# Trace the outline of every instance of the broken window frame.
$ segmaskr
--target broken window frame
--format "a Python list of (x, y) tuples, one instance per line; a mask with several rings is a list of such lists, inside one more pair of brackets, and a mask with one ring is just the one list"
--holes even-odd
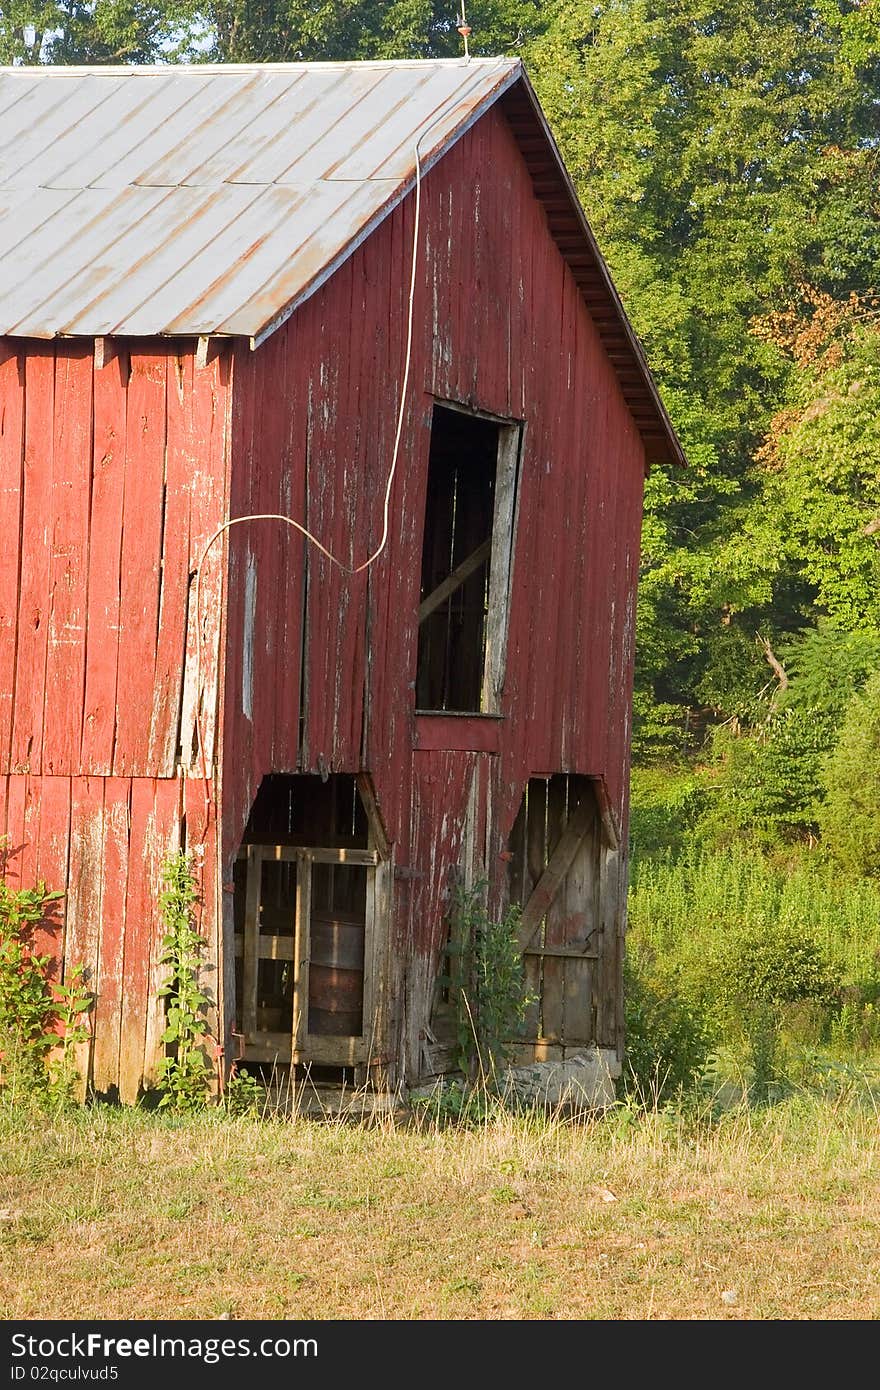
[[(432, 436), (437, 410), (447, 411), (493, 424), (498, 432), (495, 466), (492, 522), (489, 536), (420, 602), (418, 617), (419, 627), (441, 603), (445, 603), (484, 561), (481, 552), (489, 545), (489, 569), (485, 619), (482, 634), (482, 674), (478, 709), (453, 709), (419, 706), (415, 714), (461, 717), (498, 716), (501, 711), (501, 699), (505, 677), (510, 605), (519, 499), (519, 479), (525, 426), (523, 421), (500, 417), (439, 398), (433, 402)], [(423, 557), (428, 518), (423, 519)], [(416, 690), (420, 683), (417, 669)]]

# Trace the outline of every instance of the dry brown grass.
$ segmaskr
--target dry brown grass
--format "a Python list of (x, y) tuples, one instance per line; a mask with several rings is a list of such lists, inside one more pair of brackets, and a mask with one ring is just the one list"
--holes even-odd
[(880, 1196), (877, 1115), (868, 1107), (798, 1098), (761, 1111), (744, 1110), (715, 1121), (619, 1110), (583, 1126), (504, 1116), (468, 1129), (386, 1123), (368, 1127), (313, 1121), (230, 1121), (214, 1115), (176, 1123), (151, 1114), (101, 1109), (44, 1122), (0, 1112), (0, 1315), (6, 1319), (62, 1318), (543, 1319), (860, 1319), (880, 1316)]

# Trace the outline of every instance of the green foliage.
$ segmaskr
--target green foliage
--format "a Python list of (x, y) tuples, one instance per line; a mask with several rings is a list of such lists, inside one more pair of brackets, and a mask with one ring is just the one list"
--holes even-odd
[(785, 416), (778, 426), (765, 455), (770, 466), (762, 487), (762, 505), (776, 532), (775, 541), (790, 566), (811, 589), (820, 614), (830, 615), (839, 629), (880, 628), (880, 548), (871, 525), (880, 518), (880, 331), (857, 322), (839, 333), (832, 353), (802, 367)]
[(635, 1097), (642, 1102), (664, 1103), (680, 1092), (692, 1089), (700, 1079), (709, 1061), (714, 1042), (711, 1016), (702, 1006), (702, 1001), (690, 999), (682, 989), (675, 970), (661, 970), (651, 948), (628, 947), (624, 965), (625, 1043), (625, 1063), (620, 1088), (625, 1096)]
[(843, 866), (852, 873), (880, 877), (880, 673), (870, 679), (862, 692), (854, 697), (845, 716), (838, 741), (825, 766), (826, 798), (820, 814), (823, 841)]
[(768, 847), (816, 835), (823, 793), (823, 764), (834, 737), (833, 721), (818, 711), (791, 706), (771, 713), (762, 724), (748, 731), (725, 726), (715, 731), (712, 741), (712, 760), (704, 773), (707, 808), (695, 831), (701, 839), (723, 846), (739, 839)]
[(526, 992), (522, 960), (518, 945), (519, 907), (511, 906), (499, 921), (490, 917), (485, 905), (486, 882), (481, 880), (468, 889), (459, 884), (454, 888), (449, 946), (449, 995), (455, 1011), (459, 1067), (470, 1080), (479, 1079), (483, 1087), (495, 1085), (498, 1072), (508, 1059), (510, 1045), (520, 1032), (532, 997)]
[(854, 693), (861, 689), (870, 675), (880, 667), (880, 629), (860, 627), (852, 631), (831, 619), (820, 618), (816, 627), (805, 630), (781, 646), (780, 653), (791, 682), (785, 702), (805, 711), (815, 711), (821, 716), (839, 723)]
[(633, 767), (631, 782), (630, 839), (633, 854), (639, 858), (669, 850), (675, 853), (683, 851), (692, 836), (704, 805), (705, 793), (699, 778), (691, 768), (679, 766)]
[(181, 45), (187, 48), (198, 7), (186, 0), (161, 0), (155, 4), (147, 0), (12, 0), (0, 7), (0, 59), (3, 63), (108, 64), (157, 62), (175, 56)]
[(86, 1020), (93, 1003), (93, 997), (85, 982), (85, 968), (81, 963), (68, 970), (65, 982), (53, 986), (56, 1019), (61, 1027), (60, 1054), (50, 1065), (49, 1077), (50, 1093), (54, 1100), (64, 1102), (73, 1098), (79, 1075), (76, 1064), (75, 1048), (89, 1039), (89, 1028)]
[[(17, 1101), (24, 1098), (61, 1102), (70, 1099), (77, 1077), (74, 1048), (89, 1036), (85, 1020), (93, 1000), (84, 983), (82, 964), (70, 968), (63, 983), (53, 983), (50, 978), (51, 956), (37, 953), (33, 939), (37, 927), (51, 927), (54, 906), (65, 895), (48, 891), (42, 880), (33, 888), (14, 889), (0, 878), (0, 1094)], [(8, 854), (4, 842), (0, 839), (0, 871), (6, 872)], [(50, 1061), (53, 1050), (59, 1055)]]
[[(628, 965), (660, 995), (700, 1021), (716, 1049), (715, 1076), (745, 1075), (753, 1098), (767, 1099), (784, 1077), (794, 1075), (806, 1053), (836, 1058), (875, 1052), (880, 1038), (880, 884), (867, 880), (843, 880), (838, 869), (814, 852), (794, 851), (778, 862), (756, 851), (735, 846), (727, 850), (698, 850), (634, 860), (629, 906)], [(673, 1044), (656, 1045), (661, 1058), (680, 1047), (683, 1063), (688, 1057), (686, 1033), (679, 1044), (662, 1011), (655, 1027), (658, 1040), (672, 1035)], [(638, 1048), (644, 1028), (637, 1018), (633, 1031), (642, 1086), (652, 1063), (643, 1066)]]
[(167, 1050), (158, 1070), (159, 1105), (185, 1111), (199, 1108), (207, 1102), (214, 1073), (204, 1050), (208, 1026), (205, 1013), (210, 1001), (200, 984), (200, 960), (205, 941), (194, 928), (194, 911), (198, 898), (191, 853), (180, 851), (167, 859), (163, 867), (163, 888), (158, 901), (166, 929), (159, 963), (168, 967), (168, 977), (158, 993), (166, 1002), (166, 1027), (161, 1038)]
[[(878, 283), (880, 210), (876, 199), (875, 141), (880, 41), (878, 25), (844, 3), (803, 8), (788, 0), (677, 0), (660, 7), (647, 0), (558, 1), (528, 54), (529, 69), (686, 450), (691, 467), (681, 476), (657, 467), (648, 478), (637, 640), (637, 685), (645, 712), (663, 711), (635, 728), (638, 753), (669, 755), (663, 736), (670, 705), (710, 710), (714, 719), (736, 714), (762, 682), (751, 638), (757, 627), (777, 634), (813, 618), (817, 581), (830, 593), (840, 569), (840, 606), (868, 598), (874, 542), (859, 534), (869, 515), (849, 498), (847, 477), (824, 492), (821, 478), (800, 511), (792, 476), (788, 504), (755, 461), (757, 448), (778, 412), (805, 390), (808, 370), (774, 334), (755, 332), (756, 321), (786, 305), (806, 320), (812, 311), (797, 287), (806, 280), (838, 301)], [(876, 487), (876, 412), (862, 368), (838, 386), (815, 439), (808, 400), (803, 400), (803, 430), (790, 449), (804, 458), (802, 493), (816, 456)]]
[(0, 881), (0, 1055), (0, 1083), (7, 1094), (42, 1092), (47, 1084), (46, 1064), (48, 1051), (59, 1042), (53, 1028), (56, 1016), (54, 999), (49, 981), (50, 956), (38, 954), (34, 947), (34, 930), (45, 921), (53, 903), (64, 895), (49, 892), (41, 881), (32, 889), (14, 889)]
[(226, 1113), (233, 1117), (257, 1114), (265, 1110), (268, 1100), (266, 1087), (258, 1078), (245, 1068), (236, 1063), (226, 1083), (223, 1096), (223, 1102)]

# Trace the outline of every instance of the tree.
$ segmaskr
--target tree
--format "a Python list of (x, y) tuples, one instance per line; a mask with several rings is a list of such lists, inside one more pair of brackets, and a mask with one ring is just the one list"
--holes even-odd
[[(341, 59), (456, 57), (462, 54), (462, 40), (456, 29), (458, 5), (445, 0), (329, 0), (209, 0), (200, 10), (207, 32), (214, 37), (206, 55), (220, 61), (305, 61)], [(473, 0), (465, 7), (472, 31), (471, 50), (475, 55), (519, 51), (543, 26), (541, 0)]]
[(0, 61), (6, 64), (43, 62), (62, 64), (149, 63), (170, 58), (189, 42), (193, 6), (185, 0), (164, 0), (160, 3), (147, 3), (143, 0), (13, 0), (0, 6)]
[(880, 88), (880, 37), (876, 20), (845, 1), (803, 6), (783, 0), (613, 0), (589, 6), (562, 0), (528, 55), (534, 80), (691, 462), (685, 477), (655, 471), (648, 485), (637, 647), (640, 702), (729, 714), (753, 697), (765, 678), (752, 636), (759, 625), (776, 632), (796, 631), (809, 617), (814, 593), (804, 567), (790, 569), (777, 526), (767, 525), (765, 479), (753, 460), (772, 419), (791, 397), (799, 368), (777, 340), (754, 331), (754, 323), (782, 306), (809, 313), (796, 287), (807, 281), (836, 300), (865, 290), (880, 277), (880, 208), (876, 194), (876, 114)]

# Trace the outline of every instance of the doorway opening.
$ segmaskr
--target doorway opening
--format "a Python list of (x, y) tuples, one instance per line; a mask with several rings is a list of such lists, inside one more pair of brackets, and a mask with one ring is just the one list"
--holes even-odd
[(378, 1053), (377, 983), (388, 933), (390, 858), (367, 778), (337, 773), (328, 777), (272, 775), (262, 780), (233, 870), (236, 967), (236, 1032), (241, 1036), (243, 1060), (274, 1064), (301, 1064), (335, 1070), (367, 1065)]

